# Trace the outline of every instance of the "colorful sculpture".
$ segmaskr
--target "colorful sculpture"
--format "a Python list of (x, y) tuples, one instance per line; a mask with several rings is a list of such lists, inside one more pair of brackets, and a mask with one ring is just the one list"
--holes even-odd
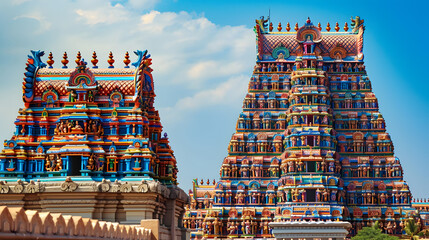
[(67, 54), (64, 52), (63, 69), (52, 69), (53, 59), (51, 52), (49, 56), (49, 68), (41, 61), (44, 51), (33, 51), (28, 60), (23, 85), (23, 99), (26, 107), (20, 110), (16, 122), (16, 131), (10, 140), (5, 141), (5, 147), (0, 156), (0, 179), (8, 181), (54, 178), (65, 180), (67, 176), (73, 176), (74, 181), (109, 179), (112, 183), (116, 180), (157, 180), (168, 185), (176, 185), (177, 173), (176, 160), (170, 147), (167, 135), (161, 136), (162, 128), (159, 116), (153, 105), (155, 95), (154, 91), (150, 55), (145, 51), (136, 51), (139, 60), (133, 64), (137, 70), (132, 70), (127, 66), (130, 62), (128, 52), (124, 61), (126, 69), (113, 69), (113, 56), (110, 51), (108, 62), (109, 69), (98, 69), (95, 51), (91, 62), (94, 66), (91, 70), (78, 52), (76, 68), (67, 69)]
[(400, 222), (415, 211), (411, 206), (411, 194), (402, 174), (402, 169), (398, 159), (394, 157), (391, 139), (385, 128), (385, 122), (378, 110), (377, 100), (371, 89), (371, 83), (366, 73), (363, 61), (363, 20), (358, 17), (352, 21), (353, 32), (340, 32), (339, 23), (332, 34), (328, 22), (327, 32), (321, 32), (321, 26), (314, 26), (309, 18), (301, 28), (296, 25), (295, 32), (267, 32), (267, 22), (262, 18), (256, 21), (257, 60), (248, 87), (248, 92), (243, 102), (243, 110), (238, 119), (236, 128), (228, 147), (228, 156), (224, 159), (220, 171), (220, 181), (211, 185), (204, 185), (194, 181), (190, 205), (184, 219), (184, 225), (192, 230), (192, 238), (241, 237), (272, 237), (268, 223), (274, 221), (333, 220), (346, 220), (352, 223), (351, 236), (361, 228), (377, 221), (387, 226), (390, 234), (400, 234)]

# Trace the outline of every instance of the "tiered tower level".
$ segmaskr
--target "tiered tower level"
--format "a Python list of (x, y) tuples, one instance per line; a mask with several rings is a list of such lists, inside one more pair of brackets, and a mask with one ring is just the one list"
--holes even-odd
[(211, 186), (200, 184), (195, 180), (190, 208), (185, 217), (185, 226), (194, 230), (193, 237), (271, 237), (268, 222), (295, 220), (347, 220), (353, 224), (352, 235), (359, 229), (377, 220), (390, 229), (390, 233), (400, 233), (401, 220), (415, 210), (411, 208), (411, 194), (407, 185), (403, 180), (401, 165), (393, 153), (393, 145), (385, 127), (385, 122), (379, 111), (377, 100), (371, 88), (371, 83), (365, 71), (363, 49), (364, 21), (357, 17), (352, 20), (350, 32), (346, 22), (342, 33), (337, 22), (333, 32), (328, 24), (324, 33), (320, 25), (316, 26), (308, 19), (302, 27), (295, 26), (295, 32), (291, 32), (289, 22), (284, 33), (281, 24), (277, 27), (278, 32), (273, 32), (273, 24), (262, 18), (256, 21), (255, 27), (257, 50), (257, 59), (243, 104), (243, 110), (238, 119), (236, 129), (228, 147), (228, 156), (224, 159), (220, 171), (220, 181)]

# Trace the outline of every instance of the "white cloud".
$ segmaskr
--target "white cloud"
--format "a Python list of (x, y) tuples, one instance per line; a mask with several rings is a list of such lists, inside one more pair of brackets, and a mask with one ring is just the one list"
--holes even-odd
[(212, 78), (217, 77), (224, 77), (243, 72), (245, 69), (243, 62), (239, 60), (234, 62), (225, 63), (223, 59), (218, 60), (211, 60), (198, 62), (193, 65), (188, 71), (188, 76), (193, 79), (201, 79), (208, 76)]
[(31, 13), (30, 13), (14, 17), (13, 20), (24, 19), (30, 19), (35, 20), (40, 24), (40, 28), (35, 32), (40, 33), (47, 31), (48, 30), (49, 30), (52, 24), (41, 14), (37, 12), (33, 12)]
[(247, 90), (247, 84), (249, 80), (248, 76), (244, 75), (237, 75), (219, 84), (215, 87), (211, 89), (206, 89), (196, 92), (194, 95), (185, 97), (177, 101), (177, 103), (173, 106), (162, 109), (163, 115), (163, 120), (170, 121), (176, 121), (181, 120), (192, 112), (200, 110), (203, 108), (209, 108), (213, 106), (222, 107), (234, 106), (232, 107), (240, 106)]
[(76, 14), (80, 16), (80, 18), (85, 20), (87, 24), (92, 25), (103, 23), (110, 24), (127, 20), (129, 12), (124, 8), (124, 6), (118, 3), (113, 6), (106, 2), (107, 3), (100, 7), (89, 10), (77, 9)]
[(141, 15), (141, 23), (145, 25), (146, 24), (152, 24), (156, 16), (160, 14), (160, 12), (156, 11), (151, 11), (150, 13), (146, 14), (145, 13), (142, 17)]
[(194, 110), (202, 107), (216, 104), (217, 105), (228, 105), (237, 100), (243, 98), (245, 93), (247, 89), (246, 87), (249, 80), (248, 76), (242, 75), (238, 76), (235, 76), (220, 84), (214, 89), (209, 89), (203, 90), (189, 97), (186, 97), (178, 101), (174, 109), (185, 109)]

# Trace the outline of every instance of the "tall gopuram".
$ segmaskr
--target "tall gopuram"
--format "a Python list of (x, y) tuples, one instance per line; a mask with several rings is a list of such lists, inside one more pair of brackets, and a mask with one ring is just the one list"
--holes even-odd
[(115, 68), (113, 54), (107, 59), (108, 68), (102, 69), (97, 66), (98, 60), (95, 51), (89, 65), (78, 52), (76, 60), (70, 63), (65, 52), (60, 62), (60, 68), (53, 68), (54, 60), (51, 52), (46, 62), (42, 62), (43, 51), (32, 51), (26, 64), (23, 85), (23, 97), (24, 107), (20, 110), (15, 122), (15, 130), (11, 139), (4, 142), (4, 149), (0, 155), (0, 205), (11, 207), (22, 207), (26, 210), (37, 210), (84, 216), (95, 219), (130, 224), (139, 224), (141, 219), (154, 219), (160, 223), (160, 234), (179, 236), (183, 230), (181, 223), (188, 197), (177, 185), (177, 171), (176, 161), (166, 133), (162, 133), (162, 126), (158, 112), (154, 107), (155, 94), (150, 55), (145, 51), (136, 51), (137, 61), (130, 66), (130, 55), (126, 53), (123, 68)]
[(194, 180), (191, 202), (184, 219), (185, 227), (192, 229), (194, 238), (225, 238), (272, 237), (268, 223), (274, 221), (350, 221), (353, 227), (350, 232), (352, 236), (361, 228), (377, 221), (392, 234), (400, 234), (404, 219), (415, 211), (411, 206), (411, 193), (402, 176), (403, 172), (398, 159), (393, 155), (393, 144), (385, 128), (385, 122), (379, 111), (378, 104), (364, 66), (363, 43), (364, 28), (362, 19), (355, 17), (349, 27), (346, 22), (341, 32), (338, 22), (332, 30), (329, 23), (323, 33), (320, 23), (316, 27), (309, 18), (302, 27), (296, 24), (293, 32), (288, 22), (284, 31), (280, 22), (275, 33), (273, 25), (263, 18), (257, 20), (254, 30), (256, 34), (257, 56), (256, 63), (236, 126), (228, 147), (228, 155), (223, 161), (220, 171), (220, 180), (212, 185)]

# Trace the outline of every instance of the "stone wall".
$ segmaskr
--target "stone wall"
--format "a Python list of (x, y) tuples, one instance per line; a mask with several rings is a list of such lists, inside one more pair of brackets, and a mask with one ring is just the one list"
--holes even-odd
[(12, 207), (0, 206), (0, 239), (89, 239), (130, 239), (153, 240), (152, 231), (143, 227), (137, 226), (124, 225), (117, 223), (108, 222), (87, 218), (83, 218), (78, 216), (64, 215), (60, 213), (40, 212), (32, 210), (25, 210), (19, 206), (18, 208)]

